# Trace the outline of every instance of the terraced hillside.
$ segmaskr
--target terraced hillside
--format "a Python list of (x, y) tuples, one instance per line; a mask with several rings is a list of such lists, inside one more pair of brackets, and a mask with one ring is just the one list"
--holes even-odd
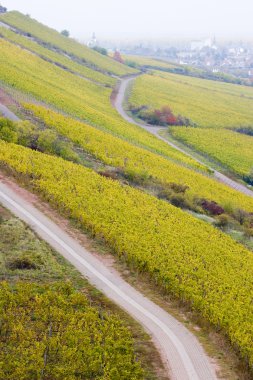
[[(203, 318), (225, 334), (244, 360), (252, 366), (253, 362), (252, 328), (253, 324), (252, 292), (253, 270), (252, 253), (225, 233), (229, 225), (250, 241), (253, 234), (253, 199), (216, 181), (205, 166), (157, 138), (141, 128), (122, 119), (111, 104), (112, 86), (115, 81), (110, 74), (124, 75), (135, 72), (127, 67), (102, 56), (17, 12), (11, 12), (0, 16), (1, 20), (21, 30), (22, 34), (4, 29), (0, 29), (0, 84), (3, 94), (12, 100), (11, 106), (20, 118), (29, 120), (13, 123), (0, 118), (0, 168), (6, 175), (10, 174), (50, 203), (57, 210), (73, 220), (93, 237), (99, 240), (133, 269), (148, 275), (155, 286), (185, 303)], [(205, 81), (159, 72), (137, 78), (130, 100), (137, 106), (144, 105), (155, 107), (170, 105), (174, 112), (189, 117), (205, 131), (216, 131), (215, 126), (223, 132), (233, 118), (235, 128), (240, 124), (247, 126), (253, 121), (253, 113), (248, 109), (253, 100), (253, 89)], [(144, 374), (134, 359), (132, 342), (125, 329), (129, 369), (134, 374), (133, 379), (141, 378)], [(121, 379), (130, 378), (128, 373), (107, 372), (103, 378)], [(17, 295), (22, 303), (24, 294), (17, 289)], [(251, 154), (245, 151), (245, 167)], [(64, 293), (62, 299), (64, 312), (66, 307)], [(32, 286), (27, 290), (29, 294), (35, 292)], [(45, 297), (54, 297), (45, 290)], [(209, 213), (211, 207), (215, 209), (216, 214)], [(8, 287), (4, 290), (9, 298)], [(239, 108), (233, 107), (236, 101)], [(66, 51), (70, 57), (63, 56)]]
[(153, 178), (159, 182), (166, 184), (176, 183), (188, 186), (188, 195), (192, 200), (196, 197), (214, 200), (225, 207), (228, 204), (235, 208), (242, 208), (248, 211), (253, 210), (253, 199), (243, 195), (209, 178), (202, 174), (180, 166), (162, 157), (156, 155), (141, 148), (136, 147), (115, 137), (86, 124), (77, 121), (71, 118), (66, 117), (40, 106), (29, 104), (25, 104), (25, 108), (32, 111), (38, 117), (47, 125), (54, 128), (60, 133), (67, 137), (73, 142), (80, 145), (84, 149), (106, 164), (117, 168), (121, 168), (126, 174)]
[(227, 129), (223, 129), (205, 128), (204, 130), (201, 128), (195, 128), (176, 127), (169, 129), (173, 136), (179, 139), (188, 145), (201, 152), (208, 155), (222, 164), (238, 175), (244, 177), (250, 174), (253, 168), (253, 137)]
[(135, 55), (124, 55), (123, 57), (126, 63), (129, 65), (133, 64), (135, 66), (139, 68), (166, 69), (170, 70), (178, 67), (178, 65), (168, 62), (150, 57), (146, 57)]
[(35, 20), (16, 11), (13, 11), (0, 15), (0, 20), (25, 33), (30, 35), (38, 40), (39, 42), (47, 44), (47, 47), (57, 49), (72, 56), (76, 57), (81, 60), (89, 66), (95, 69), (101, 70), (108, 73), (121, 76), (127, 75), (136, 72), (136, 70), (132, 69), (96, 52), (97, 51), (92, 50), (72, 39), (64, 36), (52, 29), (42, 24)]
[[(221, 185), (215, 181), (207, 178), (176, 164), (176, 162), (199, 169), (204, 168), (198, 163), (162, 142), (140, 128), (125, 122), (110, 105), (110, 96), (111, 90), (103, 87), (79, 77), (60, 68), (54, 65), (7, 41), (3, 40), (0, 47), (1, 54), (0, 59), (1, 64), (0, 69), (1, 78), (4, 83), (38, 99), (48, 103), (63, 111), (83, 119), (96, 126), (119, 137), (123, 138), (134, 144), (162, 154), (174, 162), (170, 163), (162, 158), (154, 158), (147, 152), (138, 162), (144, 161), (139, 166), (139, 171), (147, 171), (149, 175), (155, 176), (163, 181), (181, 183), (190, 187), (190, 194), (192, 198), (196, 196), (214, 200), (223, 204), (232, 203), (233, 207), (240, 207), (251, 212), (252, 206), (252, 199)], [(136, 167), (135, 159), (128, 162), (128, 167)], [(120, 162), (127, 162), (125, 155)], [(147, 155), (151, 158), (145, 159)], [(139, 156), (135, 152), (135, 157)], [(117, 161), (113, 164), (117, 166)]]
[(110, 89), (102, 87), (83, 78), (77, 78), (75, 74), (70, 73), (34, 55), (7, 41), (2, 39), (0, 47), (1, 56), (0, 76), (2, 82), (11, 87), (19, 90), (26, 94), (34, 97), (38, 100), (45, 102), (55, 107), (64, 112), (86, 121), (117, 136), (143, 147), (161, 154), (167, 157), (184, 163), (191, 166), (200, 167), (198, 163), (185, 155), (170, 147), (165, 143), (161, 142), (148, 133), (137, 127), (124, 121), (113, 108), (110, 101), (111, 91)]
[[(202, 153), (243, 179), (248, 178), (252, 170), (253, 165), (252, 142), (253, 112), (253, 88), (244, 86), (199, 79), (156, 71), (151, 75), (146, 75), (139, 77), (135, 80), (129, 102), (136, 107), (146, 105), (152, 110), (161, 108), (168, 105), (175, 115), (181, 115), (190, 119), (191, 126), (186, 128), (178, 126), (169, 129), (169, 133), (178, 139)], [(238, 133), (239, 131), (245, 134)]]
[(88, 169), (75, 164), (12, 144), (0, 142), (0, 163), (18, 174), (20, 178), (25, 178), (41, 194), (56, 207), (70, 215), (93, 234), (105, 240), (118, 256), (123, 256), (127, 262), (150, 274), (153, 280), (167, 291), (191, 303), (192, 307), (200, 312), (210, 321), (224, 331), (239, 349), (243, 356), (253, 363), (252, 328), (253, 311), (252, 306), (253, 257), (252, 253), (213, 227), (164, 202), (133, 188), (121, 185), (116, 181), (102, 177)]
[(34, 41), (22, 35), (4, 27), (0, 27), (0, 35), (9, 41), (14, 43), (36, 54), (44, 59), (54, 63), (57, 65), (62, 67), (69, 71), (80, 75), (86, 78), (105, 85), (112, 86), (116, 84), (116, 79), (108, 75), (106, 75), (98, 71), (92, 69), (88, 67), (70, 59), (64, 55), (60, 54), (55, 51), (50, 50), (41, 45)]
[(147, 69), (156, 70), (193, 77), (207, 79), (229, 83), (240, 84), (247, 84), (249, 83), (245, 80), (226, 73), (219, 72), (215, 73), (209, 70), (205, 70), (191, 66), (183, 65), (158, 58), (135, 55), (124, 55), (125, 64), (129, 65), (131, 67), (137, 68), (143, 71), (147, 71)]

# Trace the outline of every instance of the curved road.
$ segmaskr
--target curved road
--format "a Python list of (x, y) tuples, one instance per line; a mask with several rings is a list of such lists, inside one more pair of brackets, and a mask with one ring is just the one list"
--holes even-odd
[[(127, 121), (131, 123), (139, 126), (154, 135), (158, 138), (179, 151), (192, 158), (196, 161), (204, 165), (206, 165), (194, 157), (175, 144), (169, 141), (163, 137), (158, 134), (161, 129), (168, 129), (166, 128), (162, 128), (159, 126), (152, 126), (145, 124), (139, 123), (129, 116), (124, 109), (123, 105), (126, 97), (126, 92), (130, 84), (136, 77), (136, 75), (129, 77), (121, 80), (119, 88), (114, 101), (113, 102), (116, 109), (121, 116)], [(216, 170), (209, 168), (214, 172), (214, 176), (217, 180), (238, 191), (246, 195), (253, 197), (253, 191), (248, 188), (242, 184), (239, 183), (233, 180)]]
[[(218, 380), (215, 371), (210, 359), (205, 352), (195, 336), (190, 332), (177, 320), (161, 308), (140, 293), (127, 283), (116, 270), (105, 264), (89, 252), (55, 223), (47, 217), (33, 205), (27, 202), (27, 197), (21, 195), (22, 191), (15, 185), (15, 192), (9, 181), (0, 175), (0, 203), (29, 225), (38, 235), (69, 261), (98, 289), (140, 323), (149, 334), (161, 355), (166, 366), (171, 380)], [(5, 115), (13, 120), (18, 120), (17, 116), (10, 111), (7, 113), (4, 106)], [(4, 109), (0, 106), (0, 110)]]
[(201, 346), (195, 336), (191, 333), (178, 321), (123, 280), (118, 272), (105, 264), (89, 252), (55, 223), (53, 222), (34, 206), (27, 202), (27, 197), (22, 196), (22, 191), (14, 191), (10, 185), (0, 177), (0, 203), (29, 225), (42, 239), (46, 241), (69, 261), (97, 288), (139, 322), (152, 337), (155, 344), (162, 355), (163, 359), (167, 366), (170, 378), (173, 380), (213, 380), (217, 379), (209, 359)]

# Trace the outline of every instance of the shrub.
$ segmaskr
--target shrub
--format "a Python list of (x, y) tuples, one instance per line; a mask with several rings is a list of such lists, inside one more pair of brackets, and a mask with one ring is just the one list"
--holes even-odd
[(152, 179), (152, 178), (147, 171), (136, 172), (128, 169), (128, 170), (125, 171), (125, 178), (134, 184), (139, 185), (147, 185)]
[(228, 226), (231, 220), (230, 220), (229, 216), (225, 214), (222, 214), (218, 216), (215, 222), (215, 224), (217, 227), (224, 228)]
[(249, 184), (249, 185), (253, 186), (253, 167), (248, 175), (244, 175), (243, 178), (243, 180)]
[(173, 126), (171, 125), (176, 126), (174, 125), (181, 126), (187, 126), (191, 124), (189, 119), (186, 118), (180, 115), (175, 116), (169, 106), (164, 106), (160, 109), (151, 110), (146, 108), (142, 107), (139, 111), (139, 117), (146, 121), (147, 122), (153, 125), (168, 126), (166, 125)]
[(7, 267), (12, 270), (28, 270), (37, 269), (37, 266), (33, 261), (31, 257), (28, 256), (30, 255), (23, 254), (22, 256), (14, 258), (8, 262), (7, 263)]
[(118, 62), (123, 64), (124, 62), (124, 61), (119, 51), (115, 50), (117, 51), (114, 52), (113, 59)]
[(18, 139), (18, 133), (17, 135), (15, 124), (11, 121), (5, 118), (0, 118), (0, 139), (5, 140), (3, 141), (9, 142), (16, 143)]
[(209, 212), (212, 215), (220, 215), (224, 213), (224, 209), (215, 202), (213, 201), (202, 200), (201, 205), (204, 210)]
[(134, 61), (129, 60), (125, 60), (125, 65), (126, 65), (132, 68), (139, 68), (138, 64)]
[(65, 29), (61, 31), (61, 34), (66, 37), (69, 37), (70, 36), (70, 32), (67, 30)]
[(249, 218), (250, 214), (241, 209), (237, 209), (233, 211), (233, 215), (234, 219), (238, 221), (241, 224), (239, 225), (243, 225), (247, 220)]
[(188, 199), (187, 199), (181, 194), (173, 194), (170, 199), (170, 203), (175, 206), (181, 208), (188, 209), (192, 209), (192, 206)]
[(107, 56), (108, 54), (108, 53), (107, 49), (103, 48), (104, 47), (95, 46), (94, 48), (93, 46), (93, 50), (94, 50), (103, 55)]
[(148, 109), (148, 107), (144, 105), (140, 106), (135, 106), (132, 104), (130, 104), (128, 108), (131, 113), (135, 115), (137, 114), (137, 116), (140, 112)]
[(167, 185), (169, 186), (168, 187), (172, 189), (175, 193), (180, 193), (185, 194), (185, 193), (189, 188), (189, 186), (183, 184), (171, 183)]
[(107, 170), (108, 171), (102, 171), (97, 173), (106, 178), (110, 178), (114, 180), (117, 180), (117, 173), (115, 171), (111, 171)]
[(57, 152), (56, 151), (56, 146), (57, 136), (55, 132), (51, 130), (47, 129), (47, 130), (40, 132), (38, 139), (37, 145), (37, 149), (42, 152), (53, 153)]
[(170, 189), (169, 188), (161, 190), (158, 194), (158, 198), (160, 199), (164, 199), (170, 201), (171, 198), (173, 194), (173, 191)]
[(52, 130), (47, 129), (39, 133), (37, 143), (37, 150), (38, 150), (45, 153), (54, 154), (59, 156), (67, 160), (75, 162), (80, 162), (80, 159), (78, 155), (72, 148), (72, 144), (68, 142), (60, 140), (60, 139), (56, 132)]
[(16, 123), (16, 128), (18, 135), (18, 144), (35, 149), (36, 149), (37, 146), (38, 132), (37, 128), (31, 123), (28, 121), (23, 121)]
[(78, 154), (73, 150), (72, 145), (73, 144), (64, 141), (60, 141), (58, 139), (55, 144), (55, 153), (59, 156), (65, 159), (73, 162), (78, 163), (80, 162), (80, 158)]
[(2, 13), (6, 13), (7, 12), (7, 8), (0, 5), (0, 15)]

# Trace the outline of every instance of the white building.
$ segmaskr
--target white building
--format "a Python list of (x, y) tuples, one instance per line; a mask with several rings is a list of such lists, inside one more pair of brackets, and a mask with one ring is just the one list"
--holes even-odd
[(98, 45), (97, 39), (95, 33), (93, 33), (92, 36), (91, 40), (88, 41), (87, 45), (89, 48), (93, 48)]
[(191, 42), (191, 47), (190, 47), (192, 51), (199, 51), (206, 47), (210, 48), (214, 48), (216, 51), (217, 47), (215, 45), (215, 39), (209, 38), (205, 40), (195, 40)]

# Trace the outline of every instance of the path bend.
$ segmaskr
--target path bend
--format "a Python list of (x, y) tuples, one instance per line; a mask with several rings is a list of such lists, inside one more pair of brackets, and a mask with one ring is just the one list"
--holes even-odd
[[(24, 190), (16, 185), (12, 186), (12, 182), (0, 174), (0, 203), (26, 223), (44, 240), (76, 267), (89, 281), (93, 285), (140, 323), (151, 337), (161, 356), (166, 366), (170, 380), (218, 380), (214, 367), (210, 359), (195, 336), (181, 323), (160, 307), (151, 301), (127, 283), (115, 269), (104, 263), (82, 246), (68, 234), (59, 226), (45, 215), (27, 199), (33, 199), (27, 191), (24, 197)], [(20, 120), (17, 116), (6, 107), (0, 104), (0, 108), (6, 117), (14, 121)]]
[[(205, 165), (204, 163), (197, 159), (192, 155), (187, 152), (182, 148), (181, 148), (174, 143), (170, 141), (159, 135), (159, 131), (163, 130), (168, 128), (167, 127), (153, 126), (135, 121), (130, 115), (128, 115), (124, 108), (124, 102), (126, 98), (126, 92), (130, 84), (138, 76), (134, 75), (129, 77), (128, 77), (121, 80), (113, 104), (118, 112), (125, 120), (142, 128), (154, 135), (159, 139), (165, 142), (173, 148), (190, 157), (201, 164)], [(242, 184), (235, 181), (218, 171), (212, 168), (210, 168), (213, 172), (214, 178), (226, 185), (246, 195), (253, 197), (253, 191), (248, 188)]]

